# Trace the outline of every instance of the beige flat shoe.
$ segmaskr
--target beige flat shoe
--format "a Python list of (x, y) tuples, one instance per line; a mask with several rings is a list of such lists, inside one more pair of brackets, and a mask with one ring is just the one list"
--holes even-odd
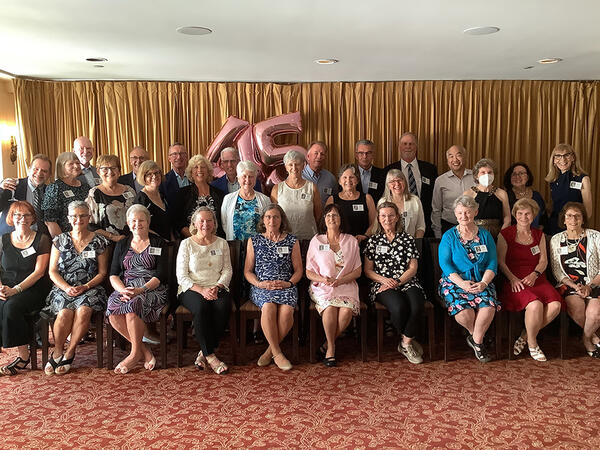
[(273, 358), (272, 351), (271, 353), (270, 345), (265, 352), (260, 356), (257, 362), (257, 366), (263, 367), (268, 366), (271, 362)]
[(279, 368), (284, 371), (288, 371), (292, 369), (292, 365), (288, 359), (287, 359), (283, 353), (279, 353), (278, 355), (274, 356), (273, 355), (273, 359), (278, 368)]

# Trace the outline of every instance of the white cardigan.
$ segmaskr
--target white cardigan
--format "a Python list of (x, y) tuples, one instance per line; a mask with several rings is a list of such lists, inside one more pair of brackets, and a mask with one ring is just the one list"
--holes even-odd
[[(233, 220), (236, 202), (239, 195), (239, 190), (238, 190), (226, 195), (223, 200), (221, 208), (221, 222), (226, 235), (226, 240), (234, 240)], [(259, 214), (262, 215), (264, 211), (269, 205), (271, 202), (270, 198), (259, 192), (255, 191), (255, 193), (259, 210)]]
[[(587, 269), (587, 283), (591, 282), (600, 272), (600, 232), (592, 229), (586, 229), (587, 245), (586, 261)], [(554, 235), (551, 239), (550, 245), (551, 253), (550, 257), (553, 275), (560, 285), (563, 278), (568, 277), (562, 265), (559, 250), (562, 247), (567, 245), (567, 233), (564, 231)]]

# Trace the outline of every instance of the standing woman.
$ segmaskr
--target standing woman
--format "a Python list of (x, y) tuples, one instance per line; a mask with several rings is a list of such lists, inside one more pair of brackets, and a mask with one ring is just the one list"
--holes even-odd
[(301, 240), (311, 239), (317, 232), (317, 224), (321, 218), (322, 204), (319, 192), (315, 184), (302, 178), (302, 172), (306, 163), (305, 157), (302, 153), (295, 150), (290, 150), (285, 155), (283, 160), (288, 176), (285, 180), (274, 187), (271, 192), (271, 201), (280, 205), (285, 212), (291, 227), (291, 233)]
[(303, 269), (299, 243), (296, 237), (289, 233), (290, 226), (280, 205), (272, 204), (265, 210), (257, 228), (259, 233), (248, 240), (244, 271), (245, 278), (251, 285), (251, 301), (261, 309), (261, 326), (269, 346), (258, 361), (258, 366), (266, 366), (273, 360), (281, 370), (289, 370), (293, 367), (281, 350), (280, 343), (285, 337), (293, 325), (293, 315), (298, 299), (298, 291), (296, 286), (302, 277)]
[(397, 206), (403, 225), (403, 231), (416, 238), (423, 238), (426, 227), (422, 205), (418, 196), (411, 194), (407, 188), (408, 184), (402, 171), (398, 169), (391, 169), (386, 176), (386, 183), (383, 195), (377, 204), (379, 205), (385, 202), (389, 202), (393, 203)]
[(562, 143), (557, 145), (553, 150), (550, 156), (549, 165), (549, 170), (545, 180), (550, 183), (550, 188), (552, 199), (552, 208), (546, 233), (550, 235), (553, 235), (564, 229), (559, 223), (558, 218), (560, 212), (567, 202), (578, 202), (583, 204), (587, 213), (586, 219), (590, 219), (593, 214), (593, 202), (590, 177), (582, 170), (579, 156), (576, 150), (569, 144)]
[[(508, 195), (510, 209), (512, 209), (517, 201), (524, 198), (531, 199), (537, 203), (538, 207), (538, 212), (534, 218), (531, 226), (542, 230), (547, 220), (545, 203), (540, 193), (536, 191), (531, 187), (534, 181), (533, 174), (526, 163), (518, 162), (511, 165), (505, 173), (504, 178), (504, 186)], [(515, 219), (513, 218), (512, 223), (515, 224)]]
[(256, 182), (258, 168), (252, 161), (243, 161), (238, 164), (236, 169), (237, 177), (240, 187), (237, 191), (227, 194), (225, 197), (220, 211), (221, 219), (227, 240), (245, 240), (257, 233), (256, 227), (261, 216), (265, 209), (270, 203), (270, 198), (254, 189)]
[(129, 186), (118, 183), (118, 179), (120, 175), (120, 161), (116, 155), (102, 155), (97, 158), (97, 169), (101, 179), (101, 184), (91, 188), (86, 200), (90, 208), (92, 229), (113, 242), (117, 242), (125, 238), (128, 232), (127, 227), (126, 213), (128, 209), (134, 202), (136, 195), (135, 190)]
[(165, 240), (154, 234), (149, 234), (150, 212), (142, 205), (135, 204), (127, 210), (127, 224), (132, 234), (117, 243), (113, 256), (110, 273), (110, 281), (114, 290), (109, 299), (106, 313), (112, 326), (126, 339), (132, 344), (130, 354), (115, 367), (114, 372), (124, 374), (133, 368), (140, 359), (144, 359), (144, 367), (148, 370), (153, 370), (156, 361), (150, 350), (142, 341), (146, 327), (145, 323), (152, 323), (157, 321), (167, 301), (168, 257), (168, 249)]
[(2, 236), (0, 250), (0, 347), (5, 348), (18, 347), (18, 357), (10, 363), (0, 368), (0, 375), (16, 375), (18, 371), (26, 368), (30, 361), (30, 353), (28, 347), (31, 337), (31, 328), (26, 316), (43, 308), (50, 285), (46, 273), (49, 260), (50, 240), (46, 234), (32, 230), (31, 227), (37, 220), (33, 206), (26, 201), (17, 201), (11, 204), (7, 214), (7, 224), (15, 230)]
[(326, 206), (333, 203), (339, 206), (349, 226), (348, 233), (356, 237), (359, 243), (367, 238), (367, 232), (370, 226), (376, 220), (376, 210), (374, 202), (370, 194), (365, 194), (356, 189), (359, 181), (358, 174), (358, 170), (354, 164), (346, 164), (341, 167), (339, 171), (339, 184), (342, 189), (340, 192), (329, 197), (326, 202)]
[(162, 182), (162, 172), (159, 166), (153, 161), (149, 160), (144, 162), (139, 166), (137, 179), (143, 186), (136, 196), (134, 203), (143, 205), (147, 208), (151, 215), (150, 230), (169, 242), (172, 238), (171, 233), (172, 226), (170, 216), (167, 212), (167, 207), (166, 198), (159, 188)]
[(492, 160), (485, 158), (477, 162), (473, 170), (473, 177), (476, 185), (463, 193), (474, 198), (478, 205), (478, 212), (474, 222), (475, 225), (484, 228), (490, 232), (494, 239), (496, 239), (501, 229), (508, 227), (511, 223), (511, 218), (508, 197), (507, 193), (503, 189), (493, 186), (496, 165)]
[(360, 315), (360, 303), (358, 286), (355, 280), (361, 276), (361, 264), (358, 243), (354, 237), (345, 233), (345, 224), (339, 206), (332, 204), (325, 207), (324, 214), (319, 227), (320, 234), (313, 237), (308, 250), (306, 264), (306, 276), (311, 282), (309, 289), (309, 295), (322, 319), (326, 337), (326, 347), (319, 348), (319, 355), (327, 367), (332, 367), (336, 365), (335, 352), (335, 341), (348, 326), (353, 316)]
[(42, 208), (46, 225), (50, 233), (53, 238), (72, 229), (70, 222), (67, 217), (68, 205), (74, 201), (83, 201), (87, 198), (89, 190), (89, 184), (81, 182), (78, 178), (81, 174), (81, 166), (78, 157), (72, 152), (66, 152), (58, 155), (55, 166), (55, 182), (47, 186), (42, 204)]
[[(107, 298), (105, 290), (102, 284), (106, 276), (108, 267), (108, 254), (105, 249), (111, 244), (105, 237), (88, 229), (90, 218), (89, 206), (81, 200), (68, 204), (68, 217), (73, 229), (54, 238), (50, 256), (49, 275), (54, 285), (47, 298), (45, 311), (50, 315), (55, 317), (53, 332), (55, 343), (54, 351), (50, 355), (45, 370), (46, 374), (64, 374), (69, 371), (75, 357), (76, 347), (88, 330), (92, 312), (105, 310)], [(70, 334), (70, 339), (66, 351), (64, 348), (66, 340)]]

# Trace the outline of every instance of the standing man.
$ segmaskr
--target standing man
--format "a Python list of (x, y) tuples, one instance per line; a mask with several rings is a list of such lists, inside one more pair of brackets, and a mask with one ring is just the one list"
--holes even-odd
[(453, 145), (446, 151), (447, 163), (450, 170), (439, 176), (436, 180), (434, 186), (432, 202), (432, 212), (431, 216), (432, 228), (436, 238), (440, 238), (448, 230), (458, 223), (454, 214), (453, 203), (455, 199), (476, 184), (473, 178), (472, 171), (466, 168), (467, 153), (465, 148), (459, 145)]
[(37, 218), (37, 223), (32, 226), (33, 229), (48, 234), (48, 230), (44, 222), (41, 206), (46, 186), (46, 183), (50, 176), (52, 164), (50, 160), (46, 155), (36, 153), (33, 157), (30, 165), (28, 169), (28, 177), (17, 179), (6, 178), (0, 184), (0, 235), (13, 231), (14, 227), (7, 226), (6, 219), (8, 211), (12, 202), (20, 200), (29, 202), (33, 205)]
[[(239, 151), (233, 147), (227, 147), (220, 151), (219, 167), (225, 172), (225, 175), (215, 179), (209, 184), (227, 194), (239, 190), (240, 188), (239, 182), (237, 178), (237, 166), (240, 162)], [(254, 191), (262, 192), (262, 186), (257, 176), (256, 183), (254, 187)]]
[(383, 193), (385, 186), (386, 170), (373, 166), (375, 144), (371, 141), (366, 139), (362, 139), (356, 142), (355, 149), (355, 159), (359, 169), (359, 183), (357, 186), (357, 190), (371, 195), (376, 206)]
[(149, 159), (149, 154), (143, 147), (139, 146), (134, 146), (131, 150), (129, 154), (129, 159), (132, 170), (130, 173), (122, 175), (118, 178), (118, 183), (131, 186), (138, 194), (143, 187), (144, 186), (137, 181), (137, 173), (140, 165), (145, 161)]
[(171, 207), (175, 204), (175, 199), (180, 188), (190, 185), (190, 182), (186, 176), (185, 172), (189, 158), (188, 153), (184, 145), (178, 142), (176, 142), (170, 146), (168, 152), (168, 158), (172, 168), (165, 176), (165, 180), (161, 186), (166, 198), (168, 206)]
[(323, 168), (327, 155), (328, 150), (326, 144), (320, 141), (316, 141), (310, 144), (306, 157), (307, 163), (303, 170), (302, 177), (306, 180), (315, 183), (321, 196), (322, 205), (324, 206), (326, 201), (329, 196), (338, 193), (338, 182), (334, 175), (330, 172)]
[(82, 136), (76, 138), (73, 145), (73, 151), (79, 159), (81, 165), (82, 173), (78, 178), (78, 180), (89, 185), (91, 188), (102, 183), (98, 175), (95, 167), (90, 164), (94, 157), (95, 150), (89, 138)]
[(431, 225), (431, 216), (432, 204), (433, 186), (438, 174), (436, 166), (428, 162), (416, 159), (418, 147), (416, 135), (410, 132), (406, 132), (401, 135), (399, 145), (399, 150), (400, 160), (386, 167), (386, 172), (392, 169), (398, 169), (402, 171), (407, 180), (410, 193), (418, 196), (421, 201), (425, 218), (426, 226), (425, 236), (429, 237), (433, 236)]

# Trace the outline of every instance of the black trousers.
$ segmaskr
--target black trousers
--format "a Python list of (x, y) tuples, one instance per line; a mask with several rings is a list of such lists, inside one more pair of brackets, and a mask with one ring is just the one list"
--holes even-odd
[(421, 290), (415, 287), (411, 287), (405, 292), (389, 289), (378, 294), (375, 300), (383, 305), (389, 310), (392, 322), (398, 332), (409, 338), (414, 338), (418, 331), (421, 319), (423, 315), (425, 298)]
[(456, 224), (446, 221), (443, 219), (441, 219), (441, 231), (442, 235), (447, 231), (453, 227), (457, 225)]
[(200, 345), (202, 351), (205, 356), (212, 354), (217, 347), (227, 325), (231, 311), (231, 301), (227, 292), (220, 290), (218, 300), (207, 300), (201, 295), (191, 290), (187, 291), (179, 295), (180, 303), (188, 309), (193, 315), (193, 322), (195, 333), (195, 338)]
[(47, 294), (48, 294), (47, 283), (38, 281), (37, 283), (22, 293), (11, 296), (5, 301), (0, 300), (0, 347), (10, 348), (22, 345), (26, 345), (30, 342), (32, 329), (31, 324), (25, 317), (33, 312), (38, 311), (44, 307)]

